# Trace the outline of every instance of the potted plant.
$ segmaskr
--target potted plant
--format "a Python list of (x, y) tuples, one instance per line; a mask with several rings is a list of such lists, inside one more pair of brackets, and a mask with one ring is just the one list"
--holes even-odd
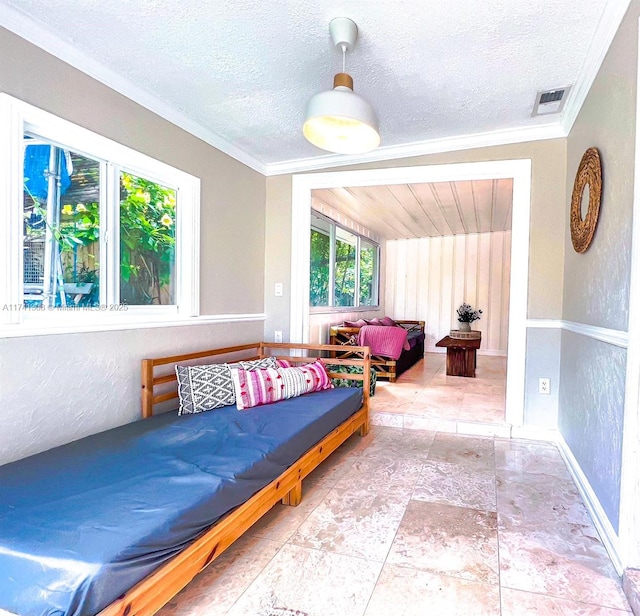
[(463, 303), (457, 310), (458, 320), (460, 324), (459, 331), (471, 331), (471, 323), (481, 318), (482, 310), (474, 310), (468, 303)]
[(96, 271), (91, 269), (84, 265), (82, 265), (73, 277), (73, 282), (64, 282), (64, 292), (73, 295), (83, 294), (81, 295), (88, 295), (91, 291), (94, 285), (98, 280), (98, 275)]

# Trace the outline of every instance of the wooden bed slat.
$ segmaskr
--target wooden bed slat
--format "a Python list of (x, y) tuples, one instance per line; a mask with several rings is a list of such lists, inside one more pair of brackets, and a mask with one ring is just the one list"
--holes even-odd
[(178, 397), (177, 391), (170, 391), (165, 393), (156, 395), (152, 397), (153, 404), (158, 404)]
[(177, 377), (174, 371), (168, 374), (154, 377), (153, 382), (154, 386), (175, 381), (177, 381)]
[(260, 343), (250, 343), (246, 344), (218, 349), (214, 349), (198, 352), (189, 353), (161, 358), (146, 360), (152, 362), (153, 367), (154, 366), (164, 365), (172, 363), (178, 363), (195, 359), (200, 359), (206, 357), (227, 354), (256, 348), (260, 348)]

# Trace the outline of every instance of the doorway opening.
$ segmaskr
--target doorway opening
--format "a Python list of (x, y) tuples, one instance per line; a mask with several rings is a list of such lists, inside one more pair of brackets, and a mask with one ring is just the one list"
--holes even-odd
[[(531, 160), (508, 160), (486, 162), (356, 171), (348, 171), (298, 175), (293, 177), (292, 289), (290, 340), (304, 342), (309, 341), (310, 321), (309, 298), (309, 279), (311, 207), (313, 191), (351, 187), (392, 187), (395, 192), (402, 185), (492, 181), (509, 180), (512, 190), (511, 236), (513, 248), (510, 252), (508, 282), (510, 292), (508, 300), (508, 331), (505, 335), (508, 349), (506, 364), (506, 401), (505, 423), (514, 426), (523, 425), (527, 295), (528, 279), (530, 189)], [(384, 311), (387, 294), (385, 290), (381, 306)], [(380, 265), (384, 276), (386, 264)]]

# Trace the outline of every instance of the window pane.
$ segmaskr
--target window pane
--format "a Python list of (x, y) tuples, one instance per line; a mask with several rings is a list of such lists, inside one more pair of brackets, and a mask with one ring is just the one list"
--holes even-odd
[(132, 305), (175, 305), (175, 238), (176, 216), (176, 191), (140, 177), (122, 171), (120, 180), (120, 302)]
[(361, 239), (360, 260), (360, 305), (367, 306), (377, 305), (377, 258), (378, 252), (377, 247)]
[(329, 300), (329, 275), (330, 253), (330, 236), (324, 232), (311, 228), (310, 290), (310, 306), (328, 306)]
[(99, 278), (100, 230), (100, 162), (82, 155), (59, 147), (38, 137), (25, 135), (23, 199), (24, 258), (23, 278), (25, 306), (55, 308), (71, 306), (96, 306), (100, 301)]
[(338, 227), (337, 226), (336, 231), (335, 266), (335, 275), (334, 286), (335, 306), (351, 306), (355, 305), (355, 293), (356, 283), (355, 279), (356, 267), (356, 236)]

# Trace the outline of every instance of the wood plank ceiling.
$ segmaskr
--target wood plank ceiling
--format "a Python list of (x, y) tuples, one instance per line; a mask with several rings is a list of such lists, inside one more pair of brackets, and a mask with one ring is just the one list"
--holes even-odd
[(387, 240), (445, 236), (510, 230), (512, 218), (512, 179), (507, 179), (448, 182), (323, 189), (312, 190), (312, 208), (319, 210), (331, 208)]

